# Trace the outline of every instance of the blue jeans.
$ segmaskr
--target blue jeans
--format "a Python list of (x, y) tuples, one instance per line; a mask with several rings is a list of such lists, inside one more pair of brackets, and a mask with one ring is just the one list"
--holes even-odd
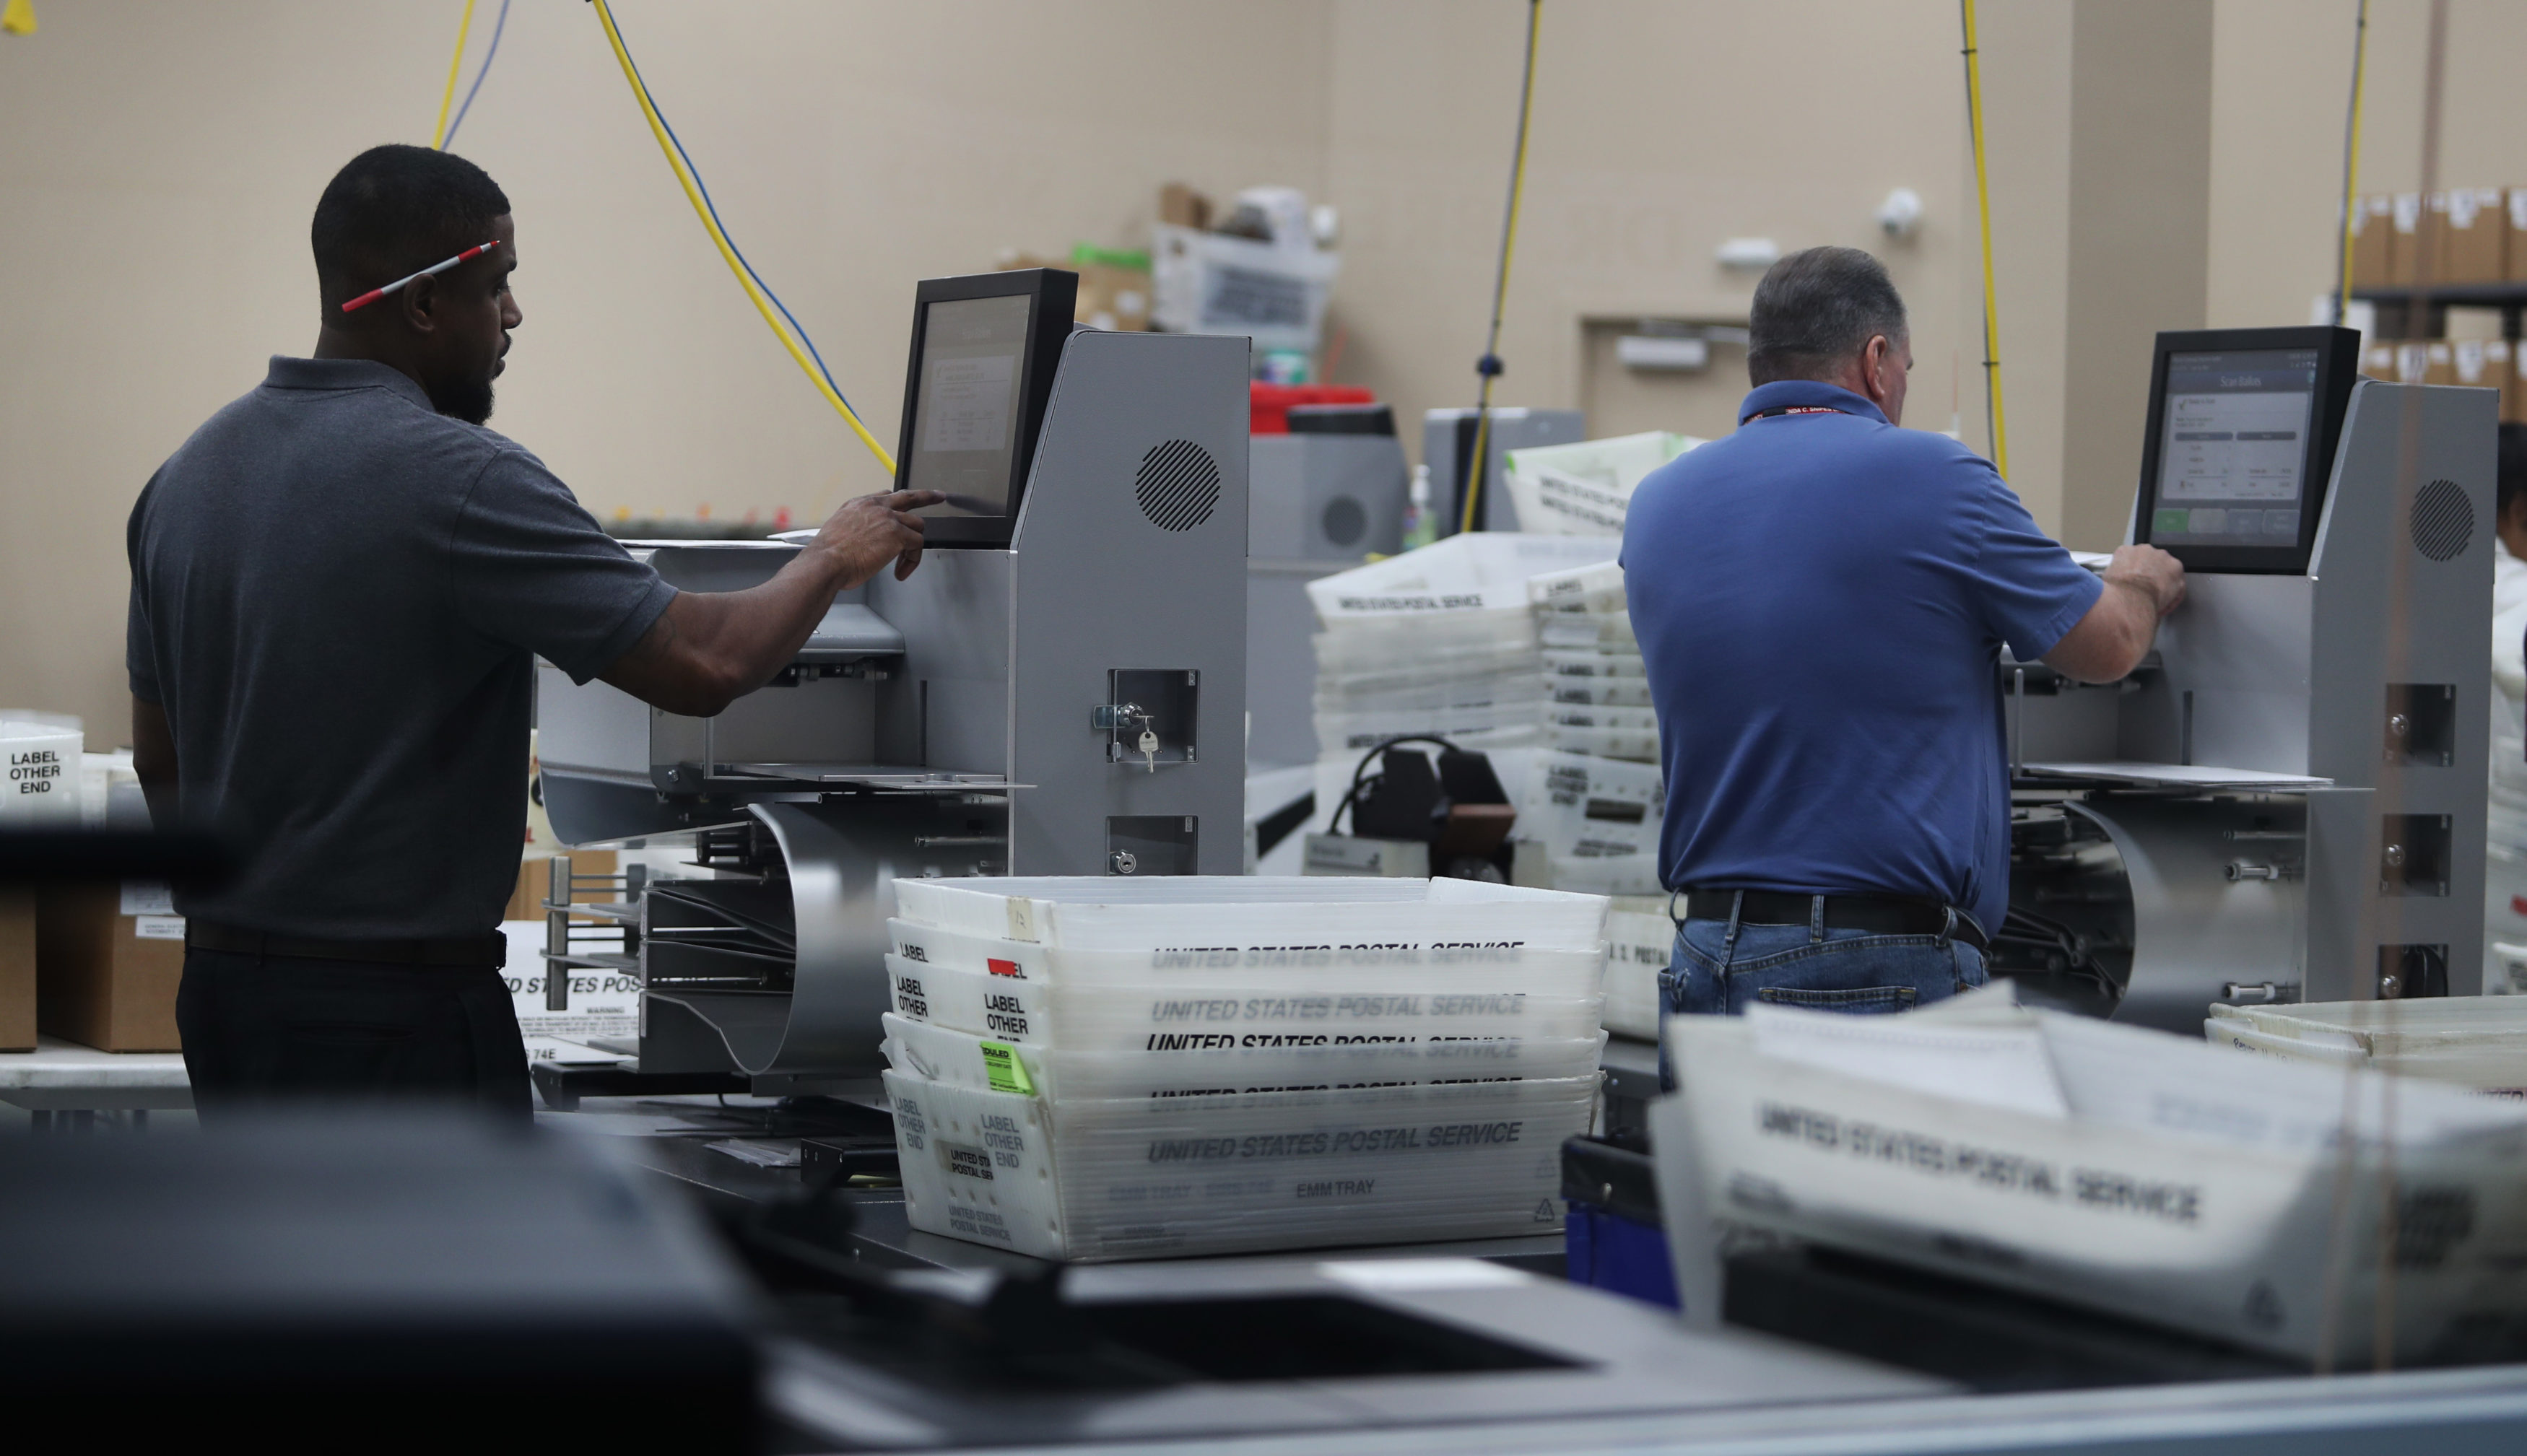
[[(1754, 1001), (1858, 1014), (1896, 1014), (1986, 983), (1983, 955), (1966, 942), (1931, 934), (1888, 934), (1786, 925), (1737, 925), (1732, 941), (1729, 921), (1693, 919), (1680, 924), (1669, 969), (1659, 977), (1665, 1010), (1675, 1015), (1737, 1015)], [(1662, 1085), (1672, 1090), (1675, 1083), (1662, 1036)]]

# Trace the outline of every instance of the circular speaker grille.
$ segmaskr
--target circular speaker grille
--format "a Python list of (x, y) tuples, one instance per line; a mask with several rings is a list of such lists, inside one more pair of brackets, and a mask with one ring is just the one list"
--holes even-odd
[(2471, 504), (2462, 488), (2448, 479), (2433, 479), (2415, 494), (2410, 511), (2410, 530), (2414, 547), (2427, 558), (2439, 563), (2450, 560), (2463, 553), (2470, 544), (2475, 526)]
[(1136, 498), (1144, 514), (1154, 524), (1172, 532), (1190, 529), (1211, 518), (1220, 495), (1221, 473), (1215, 459), (1200, 445), (1186, 440), (1171, 440), (1152, 448), (1144, 457), (1135, 478)]
[(1348, 547), (1362, 539), (1367, 528), (1367, 518), (1365, 510), (1357, 500), (1347, 496), (1339, 496), (1326, 504), (1320, 516), (1320, 526), (1325, 538), (1336, 546)]

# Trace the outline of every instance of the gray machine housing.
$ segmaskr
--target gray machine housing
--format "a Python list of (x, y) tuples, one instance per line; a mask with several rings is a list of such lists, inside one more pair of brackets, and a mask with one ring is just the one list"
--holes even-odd
[[(729, 825), (769, 836), (789, 894), (795, 964), (787, 985), (650, 983), (643, 996), (643, 1070), (743, 1070), (767, 1087), (864, 1077), (878, 1070), (895, 878), (961, 875), (1240, 874), (1242, 865), (1248, 348), (1237, 338), (1083, 331), (1067, 339), (1009, 548), (933, 549), (907, 580), (885, 574), (840, 598), (794, 668), (709, 721), (665, 713), (601, 682), (578, 684), (547, 665), (539, 678), (540, 760), (556, 836), (575, 845)], [(660, 546), (650, 559), (673, 585), (729, 590), (768, 578), (797, 548), (757, 542)], [(643, 898), (641, 970), (712, 928), (673, 923), (674, 881), (657, 881)]]
[[(1505, 487), (1507, 469), (1503, 456), (1511, 450), (1581, 441), (1585, 434), (1585, 415), (1576, 410), (1503, 407), (1491, 409), (1485, 436), (1479, 529), (1511, 532), (1521, 528), (1516, 508)], [(1479, 410), (1461, 407), (1432, 409), (1424, 414), (1423, 462), (1429, 469), (1433, 485), (1433, 507), (1441, 512), (1439, 535), (1456, 534), (1463, 515), (1463, 496), (1468, 477), (1467, 455), (1472, 447)]]
[(1367, 554), (1399, 552), (1409, 478), (1401, 443), (1391, 434), (1255, 434), (1250, 445), (1247, 649), (1250, 763), (1286, 767), (1311, 763), (1318, 756), (1314, 722), (1315, 614), (1306, 592), (1308, 582), (1359, 565)]
[[(2061, 811), (2096, 828), (2113, 848), (2052, 879), (2013, 875), (2013, 902), (2037, 909), (2111, 899), (2129, 920), (2132, 960), (2119, 1017), (2192, 1031), (2213, 1001), (2371, 999), (2422, 992), (2421, 972), (2436, 967), (2450, 994), (2480, 993), (2497, 394), (2488, 390), (2360, 380), (2350, 400), (2309, 566), (2304, 575), (2189, 573), (2187, 601), (2163, 624), (2153, 660), (2125, 683), (2029, 692), (2027, 674), (2007, 666), (2012, 760), (2021, 788), (2086, 778), (2091, 790)], [(2319, 780), (2297, 785), (2257, 782), (2258, 774)]]

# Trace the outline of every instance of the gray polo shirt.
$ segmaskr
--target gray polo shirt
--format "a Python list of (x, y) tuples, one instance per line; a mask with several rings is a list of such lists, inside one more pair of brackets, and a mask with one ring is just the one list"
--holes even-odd
[(127, 532), (132, 580), (126, 660), (133, 695), (164, 705), (176, 742), (184, 818), (226, 828), (252, 853), (243, 875), (221, 889), (179, 895), (178, 909), (205, 921), (281, 934), (358, 939), (473, 936), (492, 930), (516, 880), (523, 837), (534, 657), (541, 655), (584, 682), (605, 670), (652, 625), (676, 592), (607, 536), (540, 460), (500, 434), (436, 413), (419, 384), (381, 363), (274, 357), (265, 382), (206, 422), (158, 471), (139, 497)]

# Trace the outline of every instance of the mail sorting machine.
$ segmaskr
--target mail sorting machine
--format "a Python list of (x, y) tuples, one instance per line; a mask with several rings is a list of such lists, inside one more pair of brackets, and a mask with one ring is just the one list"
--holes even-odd
[(2212, 1003), (2388, 998), (2480, 992), (2497, 397), (2494, 391), (2358, 379), (2352, 331), (2321, 327), (2163, 333), (2157, 339), (2144, 453), (2129, 540), (2167, 548), (2188, 567), (2188, 593), (2143, 668), (2121, 684), (2081, 685), (2037, 664), (2001, 663), (2014, 790), (2011, 915), (1995, 948), (1995, 969), (2048, 1001), (2193, 1033)]
[[(621, 958), (550, 946), (560, 963), (638, 970), (645, 979), (638, 1066), (643, 1073), (742, 1072), (762, 1092), (804, 1091), (876, 1074), (887, 996), (883, 959), (898, 876), (1238, 874), (1242, 867), (1249, 348), (1242, 338), (1073, 330), (1074, 274), (1033, 269), (919, 284), (897, 486), (948, 492), (928, 514), (926, 559), (907, 580), (886, 574), (838, 599), (794, 665), (711, 720), (678, 716), (543, 665), (539, 681), (541, 785), (557, 836), (576, 845), (692, 829), (710, 877), (640, 880), (594, 911), (637, 929)], [(766, 579), (799, 548), (778, 541), (657, 544), (649, 559), (670, 583), (693, 590), (738, 589)]]

